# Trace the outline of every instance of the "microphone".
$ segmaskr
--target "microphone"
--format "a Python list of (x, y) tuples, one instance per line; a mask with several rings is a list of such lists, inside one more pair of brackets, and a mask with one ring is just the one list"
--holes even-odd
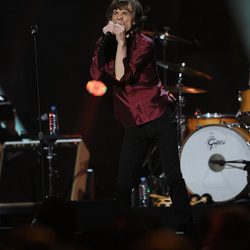
[(213, 159), (215, 160), (212, 159), (208, 161), (210, 162), (209, 163), (221, 165), (221, 166), (225, 165), (226, 162), (223, 160), (219, 160)]
[(215, 172), (219, 172), (223, 170), (225, 168), (225, 164), (226, 162), (224, 157), (220, 154), (214, 154), (209, 158), (208, 163), (210, 169)]
[(104, 48), (112, 36), (112, 33), (108, 31), (103, 37), (101, 41), (100, 42), (99, 47), (98, 58), (99, 64), (98, 62), (98, 67), (101, 68), (105, 63), (106, 59), (106, 55), (104, 51), (105, 50)]
[(31, 25), (30, 27), (30, 31), (31, 35), (35, 35), (38, 31), (38, 25)]
[(112, 34), (112, 33), (108, 31), (105, 35), (107, 37), (111, 36)]
[(104, 34), (103, 38), (100, 43), (100, 49), (104, 46), (111, 37), (112, 35), (112, 33), (108, 31), (106, 34)]

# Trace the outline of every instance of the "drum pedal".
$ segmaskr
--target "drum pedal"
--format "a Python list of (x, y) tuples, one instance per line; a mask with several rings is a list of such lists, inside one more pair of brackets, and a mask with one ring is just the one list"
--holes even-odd
[(193, 206), (201, 204), (209, 204), (213, 203), (213, 200), (211, 195), (207, 193), (203, 194), (202, 196), (200, 196), (197, 194), (193, 194), (191, 197), (190, 201), (190, 205)]
[(172, 203), (171, 199), (169, 195), (165, 196), (160, 195), (156, 194), (151, 194), (149, 195), (152, 200), (152, 205), (155, 207), (171, 207)]

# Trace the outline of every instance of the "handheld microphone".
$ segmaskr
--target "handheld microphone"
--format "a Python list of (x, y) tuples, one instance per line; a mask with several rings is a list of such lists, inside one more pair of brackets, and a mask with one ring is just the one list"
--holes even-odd
[(99, 68), (100, 68), (104, 65), (106, 60), (106, 56), (104, 50), (105, 50), (104, 48), (112, 36), (112, 33), (108, 31), (103, 37), (101, 41), (100, 42), (99, 46), (98, 59), (99, 62), (98, 63)]
[(101, 48), (104, 46), (111, 37), (112, 35), (112, 33), (108, 31), (105, 35), (104, 33), (103, 39), (101, 40), (100, 47)]
[(105, 35), (107, 37), (111, 36), (112, 34), (112, 33), (108, 31)]

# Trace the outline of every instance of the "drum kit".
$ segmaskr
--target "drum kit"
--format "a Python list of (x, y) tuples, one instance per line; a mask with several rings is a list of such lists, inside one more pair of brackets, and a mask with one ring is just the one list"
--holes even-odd
[(249, 87), (239, 91), (240, 110), (237, 115), (213, 113), (199, 114), (189, 117), (185, 121), (185, 133), (183, 136), (180, 149), (181, 170), (191, 193), (195, 193), (201, 195), (208, 192), (212, 197), (214, 202), (224, 202), (236, 200), (242, 197), (249, 198), (250, 190), (250, 109), (250, 85)]
[[(188, 189), (191, 195), (195, 194), (201, 196), (205, 194), (210, 194), (214, 202), (229, 202), (234, 201), (243, 197), (250, 198), (250, 99), (250, 81), (247, 87), (240, 90), (238, 100), (240, 104), (240, 109), (237, 115), (216, 113), (201, 113), (190, 116), (184, 116), (182, 110), (184, 106), (184, 98), (183, 94), (200, 94), (208, 92), (203, 89), (186, 86), (181, 82), (184, 75), (211, 80), (211, 76), (205, 73), (192, 68), (186, 67), (185, 63), (177, 64), (164, 61), (158, 60), (157, 65), (166, 71), (170, 70), (178, 73), (178, 81), (176, 86), (166, 86), (169, 91), (177, 94), (177, 107), (176, 118), (178, 127), (179, 141), (179, 150), (181, 169), (184, 178)], [(165, 40), (190, 44), (188, 41), (169, 34), (168, 32), (158, 33), (147, 34), (150, 35), (155, 35), (160, 38), (164, 36)]]

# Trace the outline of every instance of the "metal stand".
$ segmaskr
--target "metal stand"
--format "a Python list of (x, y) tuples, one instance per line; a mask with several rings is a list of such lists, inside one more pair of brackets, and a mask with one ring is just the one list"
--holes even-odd
[(249, 188), (250, 186), (250, 161), (244, 161), (244, 164), (246, 164), (244, 168), (242, 169), (246, 171), (247, 171), (247, 183)]
[[(176, 116), (178, 128), (178, 149), (180, 149), (183, 139), (183, 135), (185, 128), (185, 121), (183, 117), (182, 110), (182, 108), (184, 104), (184, 98), (182, 94), (182, 86), (183, 88), (182, 79), (182, 75), (184, 71), (185, 63), (182, 63), (178, 77), (177, 88), (178, 93), (177, 108), (177, 114)], [(168, 43), (169, 35), (168, 33), (170, 29), (169, 27), (164, 27), (165, 33), (159, 36), (159, 37), (162, 42), (163, 48), (162, 58), (162, 62), (166, 65), (167, 65), (166, 58), (166, 48)], [(166, 67), (163, 71), (163, 84), (166, 90), (167, 88), (167, 69)]]
[[(162, 43), (163, 48), (162, 59), (163, 62), (166, 63), (166, 50), (168, 42), (167, 35), (162, 35), (159, 37)], [(163, 84), (166, 89), (167, 86), (167, 70), (163, 70)], [(164, 27), (164, 34), (168, 34), (168, 31), (171, 29), (168, 27)]]
[[(182, 82), (183, 76), (182, 75), (183, 70), (180, 70), (179, 75), (178, 73), (177, 89), (178, 93), (177, 102), (177, 113), (176, 117), (177, 121), (178, 142), (178, 149), (180, 150), (181, 145), (183, 140), (183, 137), (185, 129), (185, 120), (183, 114), (182, 109), (184, 105), (184, 97), (182, 94), (182, 90), (183, 86)], [(185, 62), (181, 63), (181, 69), (185, 67)]]
[(55, 141), (59, 138), (55, 135), (49, 135), (47, 139), (45, 140), (44, 149), (48, 153), (46, 154), (46, 158), (48, 161), (48, 190), (46, 196), (46, 198), (51, 198), (56, 197), (56, 193), (54, 187), (54, 182), (55, 178), (58, 178), (59, 176), (58, 170), (55, 169), (54, 164), (54, 159), (56, 155), (54, 152), (54, 149)]
[[(38, 137), (40, 144), (40, 160), (41, 164), (42, 182), (42, 198), (44, 199), (54, 197), (55, 195), (53, 184), (54, 179), (56, 172), (56, 171), (53, 166), (53, 159), (55, 155), (53, 151), (54, 145), (55, 140), (59, 138), (52, 136), (46, 136), (46, 139), (42, 130), (41, 116), (40, 95), (39, 81), (38, 66), (37, 42), (38, 25), (32, 25), (30, 28), (30, 32), (33, 37), (34, 43), (35, 64), (36, 74), (36, 86), (37, 94), (38, 116), (38, 120), (39, 128)], [(44, 159), (44, 150), (48, 151), (46, 157), (48, 161), (48, 191), (46, 191), (47, 189), (45, 186), (46, 180), (45, 176)]]
[(223, 161), (223, 162), (221, 160), (221, 164), (222, 162), (223, 164), (224, 165), (227, 163), (237, 163), (244, 164), (246, 165), (242, 168), (241, 169), (245, 171), (247, 171), (247, 182), (248, 200), (250, 197), (250, 161), (244, 160), (236, 160), (234, 161)]
[[(244, 167), (230, 166), (232, 167), (246, 171), (247, 171), (247, 188), (248, 190), (250, 187), (250, 161), (244, 160), (236, 160), (228, 161), (224, 160), (224, 157), (220, 155), (213, 155), (217, 157), (211, 157), (209, 161), (209, 164), (210, 168), (222, 170), (227, 163), (232, 163), (245, 164), (245, 166)], [(248, 198), (250, 198), (250, 193), (248, 193)]]
[(236, 163), (245, 164), (245, 165), (242, 169), (242, 170), (247, 171), (247, 183), (249, 186), (250, 188), (250, 161), (244, 160), (240, 160), (228, 161), (224, 161), (220, 160), (222, 161), (218, 160), (222, 163), (219, 163), (219, 165), (225, 165), (227, 163)]
[(39, 127), (38, 138), (40, 142), (40, 160), (41, 164), (42, 182), (42, 195), (44, 199), (46, 197), (45, 192), (45, 176), (44, 165), (43, 158), (44, 160), (43, 143), (43, 135), (41, 121), (41, 117), (40, 98), (39, 77), (38, 68), (38, 64), (37, 45), (37, 40), (38, 26), (36, 25), (32, 25), (30, 28), (30, 32), (33, 37), (34, 45), (35, 62), (36, 78), (36, 83), (37, 97), (38, 115), (38, 123)]

